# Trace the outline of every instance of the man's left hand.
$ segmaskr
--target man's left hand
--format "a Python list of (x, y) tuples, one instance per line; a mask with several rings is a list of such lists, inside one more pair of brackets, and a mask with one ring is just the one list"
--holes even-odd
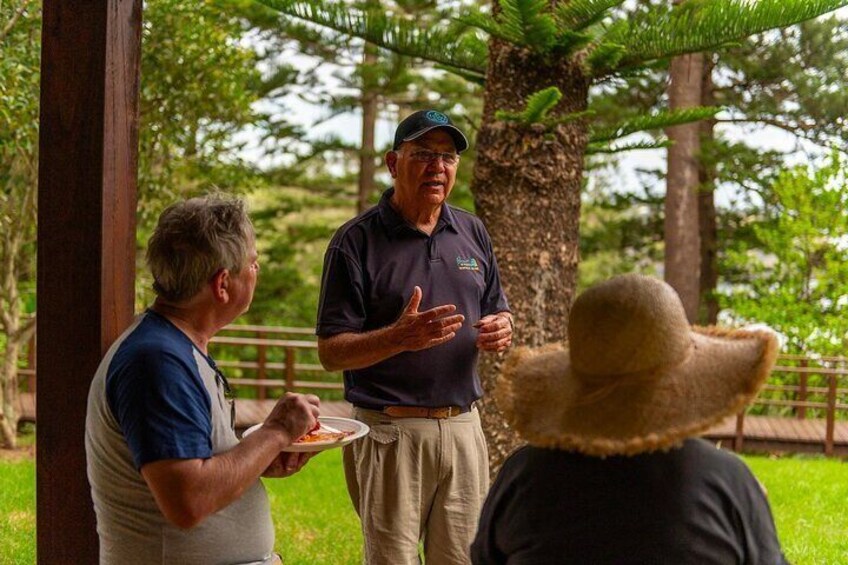
[(472, 326), (480, 330), (476, 344), (478, 348), (484, 351), (499, 352), (503, 351), (511, 345), (513, 334), (512, 326), (509, 313), (499, 313), (485, 316)]
[(277, 456), (263, 473), (262, 476), (268, 478), (282, 478), (290, 476), (300, 471), (307, 462), (314, 454), (305, 452), (280, 452)]

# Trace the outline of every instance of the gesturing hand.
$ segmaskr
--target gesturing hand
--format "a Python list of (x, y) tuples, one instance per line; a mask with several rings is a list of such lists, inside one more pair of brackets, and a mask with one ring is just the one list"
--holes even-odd
[(417, 351), (437, 346), (453, 339), (460, 328), (465, 318), (461, 314), (446, 316), (456, 310), (456, 305), (442, 305), (421, 312), (417, 311), (422, 299), (423, 292), (419, 286), (415, 286), (412, 296), (397, 321), (392, 325), (390, 334), (392, 341), (404, 351)]
[(485, 316), (472, 326), (479, 330), (477, 342), (477, 347), (484, 351), (500, 352), (506, 350), (511, 344), (513, 335), (512, 326), (506, 313)]

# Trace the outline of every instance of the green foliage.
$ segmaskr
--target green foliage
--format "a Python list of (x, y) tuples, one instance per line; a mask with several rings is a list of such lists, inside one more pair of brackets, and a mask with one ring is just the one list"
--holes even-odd
[(730, 281), (732, 285), (723, 300), (735, 318), (766, 323), (787, 337), (787, 350), (825, 355), (843, 354), (848, 343), (848, 248), (845, 235), (848, 231), (848, 186), (845, 161), (835, 149), (828, 162), (818, 170), (799, 166), (781, 173), (773, 187), (776, 204), (769, 213), (753, 218), (751, 227), (757, 244), (731, 251), (727, 260), (737, 265), (738, 276)]
[(424, 29), (416, 21), (390, 15), (379, 9), (356, 9), (344, 4), (329, 3), (319, 0), (256, 0), (268, 7), (287, 15), (309, 21), (348, 35), (361, 38), (377, 46), (386, 48), (403, 55), (417, 57), (476, 74), (484, 74), (486, 68), (487, 48), (484, 42), (472, 34), (459, 34), (446, 28), (434, 25)]
[(643, 65), (652, 60), (669, 58), (681, 54), (713, 50), (726, 47), (756, 33), (792, 25), (848, 5), (847, 0), (732, 0), (689, 0), (670, 10), (664, 7), (656, 7), (638, 17), (619, 20), (610, 28), (599, 45), (607, 43), (626, 47), (626, 54), (612, 66), (599, 66), (592, 69), (595, 76)]
[(648, 188), (637, 194), (619, 194), (613, 190), (607, 176), (615, 172), (607, 168), (599, 168), (593, 172), (592, 178), (583, 193), (580, 220), (581, 226), (580, 249), (581, 260), (578, 271), (578, 289), (581, 290), (616, 275), (631, 272), (659, 275), (658, 266), (662, 264), (663, 250), (663, 221), (662, 217), (663, 195), (652, 193)]
[(566, 3), (558, 3), (555, 9), (556, 18), (558, 25), (562, 28), (577, 31), (587, 28), (599, 22), (608, 14), (610, 10), (624, 3), (624, 0), (573, 0)]
[(585, 60), (584, 67), (586, 73), (590, 75), (595, 74), (599, 74), (599, 70), (615, 68), (627, 52), (625, 45), (611, 42), (605, 42), (591, 50)]
[(644, 150), (661, 149), (669, 147), (672, 143), (668, 140), (663, 140), (659, 141), (645, 141), (621, 144), (615, 146), (601, 142), (591, 143), (587, 146), (586, 155), (607, 154), (611, 154), (637, 150)]
[(628, 119), (617, 125), (592, 129), (590, 136), (590, 143), (599, 144), (613, 141), (637, 132), (662, 129), (673, 126), (703, 120), (713, 116), (721, 109), (716, 107), (698, 107), (679, 110), (669, 110), (661, 111), (645, 116), (638, 116)]
[(494, 16), (477, 11), (473, 11), (469, 15), (458, 18), (459, 21), (481, 29), (493, 36), (516, 45), (520, 45), (540, 53), (547, 53), (557, 44), (557, 31), (553, 16), (550, 14), (549, 5), (546, 0), (499, 0), (500, 12)]
[(17, 0), (0, 4), (0, 335), (0, 362), (3, 368), (0, 372), (0, 417), (3, 421), (0, 445), (15, 444), (13, 432), (17, 422), (17, 363), (33, 326), (23, 315), (34, 311), (36, 275), (36, 240), (38, 164), (38, 132), (41, 19), (40, 3), (29, 0)]
[(528, 97), (525, 109), (519, 113), (500, 111), (496, 112), (496, 118), (505, 121), (517, 121), (528, 125), (541, 122), (546, 119), (548, 114), (560, 101), (562, 97), (561, 91), (556, 87), (550, 87), (533, 94)]
[(40, 4), (31, 0), (19, 0), (0, 6), (0, 262), (3, 266), (4, 275), (9, 271), (13, 280), (0, 280), (0, 313), (4, 314), (0, 330), (5, 324), (6, 316), (14, 317), (13, 312), (18, 310), (31, 311), (34, 293), (35, 275), (35, 261), (36, 197), (38, 161), (38, 136), (41, 18)]
[(235, 133), (259, 119), (252, 107), (263, 87), (257, 66), (258, 58), (254, 51), (244, 46), (241, 40), (247, 33), (239, 19), (222, 12), (203, 0), (153, 0), (146, 4), (141, 67), (139, 179), (140, 225), (150, 225), (164, 207), (177, 199), (207, 191), (213, 188), (243, 189), (252, 173), (237, 158), (238, 146), (234, 140)]
[(560, 124), (585, 118), (594, 114), (592, 111), (577, 112), (555, 117), (549, 117), (549, 113), (555, 108), (562, 98), (562, 92), (556, 87), (549, 87), (533, 94), (527, 98), (525, 109), (519, 112), (496, 111), (495, 117), (500, 120), (520, 123), (526, 126), (540, 124), (547, 128)]
[(307, 327), (315, 325), (324, 251), (336, 227), (351, 217), (354, 209), (352, 198), (343, 193), (336, 194), (299, 188), (274, 187), (256, 190), (249, 198), (251, 215), (257, 232), (260, 269), (259, 279), (251, 308), (240, 320), (241, 323), (255, 323)]
[(724, 80), (720, 83), (718, 93), (724, 106), (734, 109), (731, 119), (752, 123), (764, 123), (824, 146), (835, 144), (845, 148), (848, 138), (848, 123), (844, 118), (845, 109), (848, 105), (848, 75), (843, 71), (848, 65), (848, 26), (836, 16), (806, 22), (783, 30), (753, 37), (741, 45), (722, 54), (718, 60)]
[(507, 31), (507, 37), (512, 37), (513, 43), (526, 46), (543, 53), (548, 51), (553, 47), (556, 37), (556, 30), (553, 18), (547, 11), (548, 5), (547, 0), (499, 0), (502, 19), (501, 27)]

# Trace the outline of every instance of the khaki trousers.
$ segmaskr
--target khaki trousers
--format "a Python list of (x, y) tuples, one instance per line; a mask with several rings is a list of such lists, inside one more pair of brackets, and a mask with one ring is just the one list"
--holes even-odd
[(446, 419), (394, 418), (378, 412), (355, 408), (353, 416), (371, 427), (367, 436), (345, 448), (344, 457), (345, 474), (351, 499), (361, 521), (364, 543), (364, 560), (367, 565), (411, 565), (419, 563), (419, 541), (423, 541), (424, 556), (428, 565), (462, 565), (470, 563), (469, 550), (477, 529), (480, 512), (489, 486), (487, 449), (477, 410)]

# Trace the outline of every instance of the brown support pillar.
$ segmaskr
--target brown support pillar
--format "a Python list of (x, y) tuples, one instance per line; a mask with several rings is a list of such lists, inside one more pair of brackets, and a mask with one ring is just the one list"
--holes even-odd
[(37, 554), (39, 563), (98, 563), (98, 543), (85, 463), (84, 426), (88, 386), (104, 351), (133, 318), (138, 102), (141, 16), (141, 0), (43, 0), (38, 239), (38, 395), (39, 417), (37, 428)]

